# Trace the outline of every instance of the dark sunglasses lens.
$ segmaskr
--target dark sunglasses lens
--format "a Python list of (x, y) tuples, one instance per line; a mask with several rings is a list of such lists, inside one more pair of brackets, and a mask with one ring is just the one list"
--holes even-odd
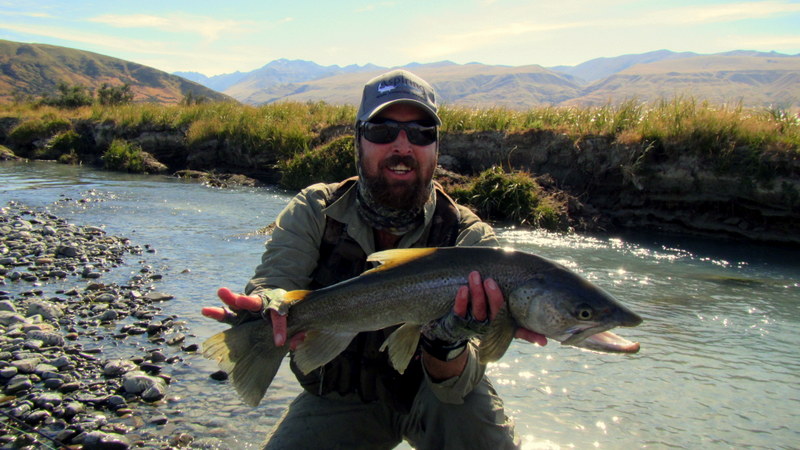
[(436, 127), (410, 127), (405, 129), (409, 140), (412, 144), (422, 146), (429, 145), (436, 141), (437, 136)]
[(393, 142), (398, 136), (400, 129), (396, 124), (383, 123), (377, 124), (367, 122), (364, 124), (363, 131), (364, 136), (368, 141), (379, 144), (384, 144)]
[(371, 142), (379, 144), (384, 144), (393, 142), (398, 136), (401, 129), (406, 131), (409, 142), (415, 145), (429, 145), (436, 141), (437, 137), (437, 131), (435, 126), (425, 126), (414, 122), (408, 123), (401, 123), (390, 121), (382, 123), (377, 123), (365, 122), (362, 127), (364, 137)]

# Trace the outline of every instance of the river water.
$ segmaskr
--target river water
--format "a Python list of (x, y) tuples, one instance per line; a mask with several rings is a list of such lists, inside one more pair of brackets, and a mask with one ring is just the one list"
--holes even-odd
[[(543, 348), (515, 341), (502, 359), (487, 370), (515, 421), (525, 449), (605, 448), (800, 448), (800, 349), (796, 331), (800, 326), (800, 260), (796, 249), (650, 234), (609, 236), (576, 234), (567, 235), (500, 227), (502, 244), (535, 253), (561, 262), (608, 291), (646, 319), (638, 328), (616, 330), (619, 334), (642, 344), (637, 355), (604, 355), (551, 343)], [(226, 327), (201, 317), (200, 307), (217, 304), (215, 290), (222, 285), (241, 290), (259, 261), (265, 238), (253, 232), (272, 222), (292, 194), (273, 188), (217, 189), (164, 177), (120, 174), (49, 163), (0, 163), (0, 206), (12, 200), (46, 209), (79, 225), (101, 225), (110, 234), (131, 238), (134, 244), (150, 245), (156, 252), (130, 256), (131, 260), (145, 258), (164, 276), (157, 288), (176, 297), (162, 308), (185, 319), (192, 333), (189, 340), (198, 343)], [(229, 386), (209, 379), (216, 366), (199, 355), (188, 354), (182, 363), (164, 369), (173, 376), (168, 403), (140, 407), (162, 410), (171, 420), (161, 431), (165, 433), (185, 432), (225, 448), (256, 448), (276, 417), (299, 391), (286, 363), (259, 408), (243, 406)]]

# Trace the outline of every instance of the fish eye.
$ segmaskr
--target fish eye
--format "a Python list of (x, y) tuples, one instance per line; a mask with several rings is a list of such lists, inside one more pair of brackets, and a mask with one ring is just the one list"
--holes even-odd
[(578, 320), (587, 321), (592, 319), (594, 315), (594, 309), (590, 306), (586, 304), (580, 304), (576, 309), (575, 316)]

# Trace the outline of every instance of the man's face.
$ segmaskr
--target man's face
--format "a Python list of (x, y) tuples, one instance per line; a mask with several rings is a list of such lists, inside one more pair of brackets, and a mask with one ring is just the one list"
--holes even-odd
[[(437, 162), (437, 142), (422, 146), (413, 144), (409, 141), (405, 130), (401, 130), (397, 138), (392, 142), (384, 144), (377, 144), (369, 141), (362, 136), (360, 140), (361, 147), (360, 160), (362, 174), (368, 187), (372, 192), (373, 198), (382, 205), (398, 209), (420, 208), (428, 198), (430, 185)], [(423, 110), (408, 104), (395, 104), (384, 109), (376, 118), (392, 120), (399, 122), (422, 121), (431, 120)]]

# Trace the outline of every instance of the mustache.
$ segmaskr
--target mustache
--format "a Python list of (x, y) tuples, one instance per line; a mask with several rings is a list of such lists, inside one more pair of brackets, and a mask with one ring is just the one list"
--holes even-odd
[(402, 164), (414, 170), (418, 169), (419, 165), (415, 158), (411, 156), (405, 155), (393, 155), (381, 162), (381, 168), (391, 167)]

